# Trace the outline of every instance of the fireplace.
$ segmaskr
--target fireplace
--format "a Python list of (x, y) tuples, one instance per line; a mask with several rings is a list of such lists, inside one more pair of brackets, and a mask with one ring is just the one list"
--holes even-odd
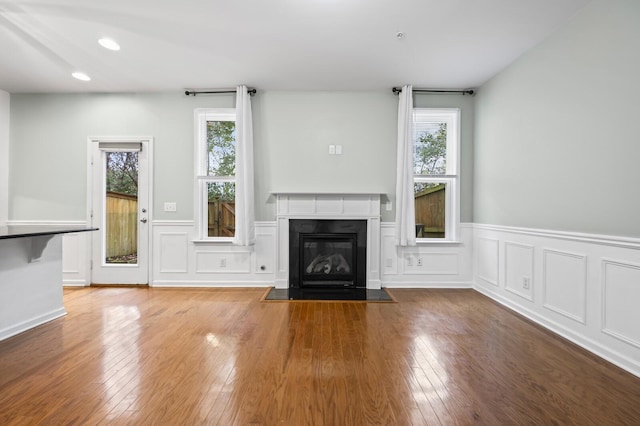
[[(381, 195), (374, 193), (324, 193), (274, 192), (276, 199), (276, 289), (287, 290), (297, 289), (306, 293), (318, 290), (326, 294), (325, 288), (339, 289), (342, 284), (327, 285), (316, 282), (314, 287), (309, 281), (300, 287), (301, 268), (300, 255), (300, 235), (293, 237), (291, 233), (322, 234), (357, 234), (357, 243), (354, 284), (356, 289), (372, 290), (381, 289), (380, 273), (381, 269), (380, 261), (381, 243), (380, 205)], [(327, 225), (320, 225), (331, 222), (344, 223), (337, 228), (326, 228)], [(295, 229), (298, 225), (302, 229)], [(324, 243), (324, 240), (315, 242)]]
[(329, 289), (344, 288), (366, 288), (367, 230), (367, 220), (330, 220), (308, 219), (290, 219), (289, 224), (289, 288)]

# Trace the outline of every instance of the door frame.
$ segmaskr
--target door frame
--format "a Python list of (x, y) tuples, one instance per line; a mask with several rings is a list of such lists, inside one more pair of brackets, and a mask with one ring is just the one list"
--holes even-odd
[[(106, 136), (89, 136), (87, 139), (87, 171), (86, 224), (92, 223), (94, 173), (93, 156), (93, 144), (101, 142), (112, 143), (138, 143), (142, 145), (142, 149), (147, 150), (147, 171), (148, 193), (148, 239), (147, 250), (148, 254), (147, 267), (147, 280), (150, 287), (152, 286), (153, 242), (153, 160), (153, 136), (145, 136), (135, 135), (131, 136), (123, 135), (110, 135)], [(100, 232), (94, 232), (89, 239), (89, 254), (86, 265), (89, 276), (87, 282), (87, 286), (91, 285), (93, 278), (93, 257), (94, 239), (100, 237)]]

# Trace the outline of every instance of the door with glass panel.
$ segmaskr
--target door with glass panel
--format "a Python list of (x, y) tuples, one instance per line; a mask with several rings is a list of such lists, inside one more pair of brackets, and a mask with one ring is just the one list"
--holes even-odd
[(92, 226), (100, 228), (98, 232), (93, 233), (91, 277), (92, 284), (147, 284), (149, 280), (149, 222), (150, 218), (149, 205), (149, 151), (150, 147), (149, 140), (124, 140), (103, 138), (91, 140), (91, 166), (92, 172), (91, 195), (91, 218)]

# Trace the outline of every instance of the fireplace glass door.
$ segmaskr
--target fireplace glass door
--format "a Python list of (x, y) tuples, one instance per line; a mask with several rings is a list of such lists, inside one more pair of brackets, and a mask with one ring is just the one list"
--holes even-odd
[(330, 234), (316, 233), (312, 234), (300, 234), (300, 269), (301, 285), (308, 287), (334, 286), (347, 287), (355, 287), (357, 262), (355, 262), (357, 254), (357, 235), (348, 233)]

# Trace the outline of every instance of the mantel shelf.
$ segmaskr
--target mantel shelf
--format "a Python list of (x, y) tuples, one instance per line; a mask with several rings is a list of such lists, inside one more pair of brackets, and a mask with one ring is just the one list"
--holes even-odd
[(384, 192), (372, 191), (292, 191), (286, 190), (288, 191), (270, 191), (270, 194), (275, 196), (280, 195), (296, 195), (309, 196), (313, 195), (326, 196), (336, 195), (336, 196), (359, 195), (364, 195), (369, 196), (371, 195), (388, 196), (388, 194)]

